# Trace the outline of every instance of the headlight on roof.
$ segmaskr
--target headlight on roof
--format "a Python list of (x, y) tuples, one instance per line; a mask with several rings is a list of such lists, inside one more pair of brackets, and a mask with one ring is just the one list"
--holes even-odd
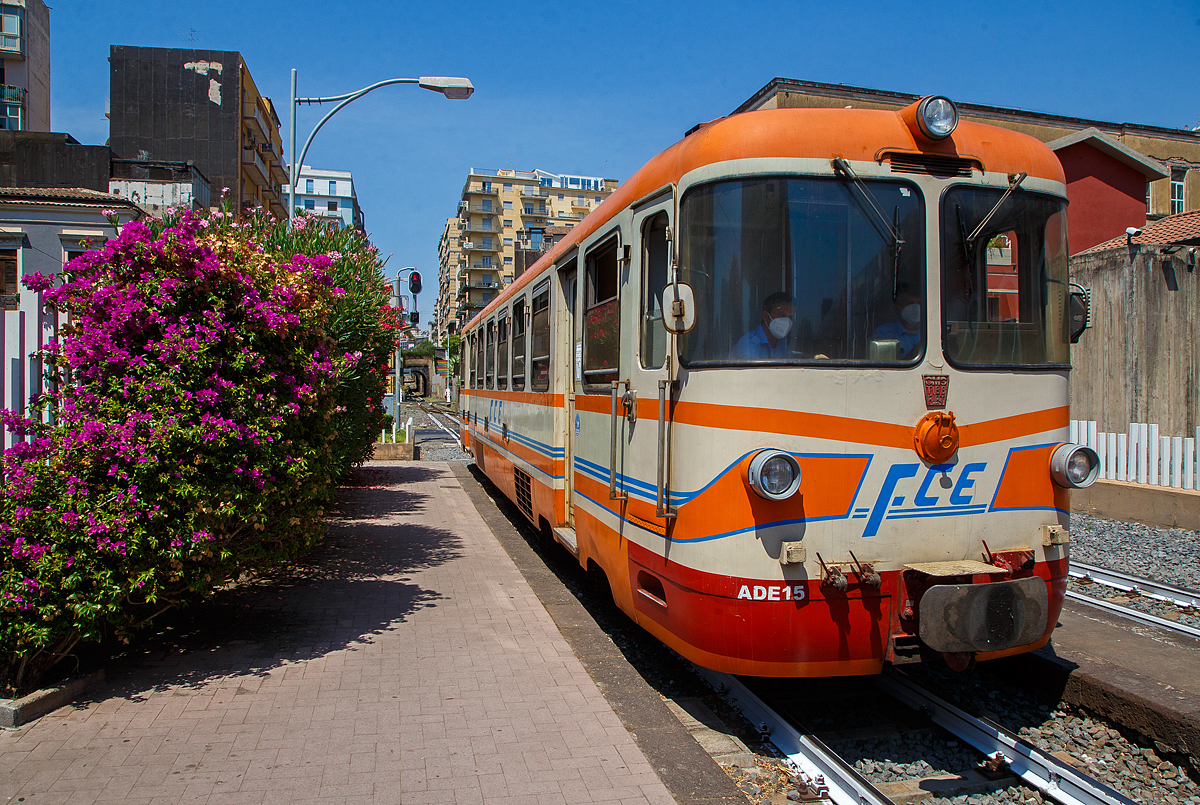
[(1064, 488), (1088, 488), (1095, 482), (1099, 475), (1100, 463), (1097, 452), (1089, 447), (1070, 443), (1060, 445), (1052, 454), (1050, 465), (1052, 477), (1055, 483)]
[(955, 105), (948, 99), (942, 96), (929, 96), (920, 100), (917, 111), (917, 121), (921, 131), (924, 135), (932, 139), (939, 140), (948, 137), (956, 128), (958, 121), (958, 114)]
[(752, 458), (748, 468), (747, 480), (752, 489), (760, 496), (769, 500), (784, 500), (795, 494), (801, 484), (801, 469), (795, 457), (784, 451), (776, 449), (765, 449), (760, 451)]

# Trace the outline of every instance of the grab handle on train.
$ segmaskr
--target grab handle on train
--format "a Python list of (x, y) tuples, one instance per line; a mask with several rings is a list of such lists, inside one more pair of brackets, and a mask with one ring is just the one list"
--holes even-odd
[(669, 497), (667, 489), (667, 480), (668, 476), (666, 463), (669, 456), (667, 449), (666, 426), (666, 403), (667, 391), (670, 387), (671, 381), (666, 379), (659, 379), (659, 395), (657, 445), (656, 517), (671, 519), (676, 516), (676, 511), (666, 504)]
[(611, 409), (610, 442), (609, 500), (627, 500), (627, 493), (616, 491), (616, 473), (618, 426), (618, 407), (622, 398), (619, 397), (619, 388), (623, 383), (628, 387), (628, 381), (613, 380), (611, 384)]

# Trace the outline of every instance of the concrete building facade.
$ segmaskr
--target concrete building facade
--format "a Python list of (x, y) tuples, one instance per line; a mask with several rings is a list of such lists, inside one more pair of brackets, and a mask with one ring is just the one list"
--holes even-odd
[[(459, 203), (456, 249), (445, 248), (446, 262), (439, 262), (439, 290), (434, 335), (439, 344), (449, 334), (456, 332), (517, 276), (518, 250), (541, 251), (546, 230), (553, 226), (572, 227), (603, 202), (619, 185), (618, 180), (594, 176), (552, 173), (538, 169), (532, 171), (473, 169), (468, 172)], [(453, 296), (440, 296), (453, 286)], [(442, 232), (445, 240), (450, 227)]]
[(51, 80), (50, 43), (50, 18), (49, 9), (42, 0), (3, 0), (0, 4), (0, 89), (3, 93), (3, 99), (0, 103), (0, 129), (22, 131), (50, 131), (50, 90)]
[(239, 211), (260, 207), (281, 218), (286, 214), (284, 193), (288, 179), (278, 116), (270, 99), (260, 94), (240, 52), (112, 46), (110, 53), (110, 145), (115, 155), (121, 159), (193, 163), (212, 185), (214, 206), (224, 201)]
[(315, 168), (303, 164), (300, 168), (295, 196), (297, 207), (318, 217), (339, 220), (343, 227), (353, 227), (365, 232), (365, 219), (357, 198), (352, 172)]
[[(1129, 174), (1118, 180), (1118, 192), (1131, 193), (1141, 199), (1144, 215), (1139, 223), (1123, 224), (1121, 231), (1104, 234), (1104, 222), (1083, 222), (1072, 199), (1071, 220), (1073, 228), (1079, 222), (1103, 240), (1120, 233), (1128, 225), (1136, 226), (1170, 215), (1200, 209), (1200, 131), (1159, 127), (1128, 123), (1115, 123), (964, 102), (954, 99), (962, 119), (995, 125), (1028, 134), (1049, 144), (1092, 130), (1120, 145), (1126, 155), (1137, 155), (1125, 163), (1142, 161), (1140, 165), (1129, 165), (1142, 179)], [(736, 109), (733, 113), (774, 108), (841, 108), (900, 109), (919, 99), (918, 95), (844, 85), (775, 78)], [(1079, 148), (1059, 155), (1074, 162), (1073, 169), (1079, 169)], [(1097, 148), (1097, 139), (1085, 138), (1084, 148)], [(1141, 192), (1127, 189), (1128, 180), (1142, 187)], [(1099, 180), (1104, 181), (1114, 172), (1107, 166)], [(1100, 147), (1100, 151), (1114, 157), (1112, 150)], [(1076, 239), (1072, 238), (1071, 252), (1076, 252)]]

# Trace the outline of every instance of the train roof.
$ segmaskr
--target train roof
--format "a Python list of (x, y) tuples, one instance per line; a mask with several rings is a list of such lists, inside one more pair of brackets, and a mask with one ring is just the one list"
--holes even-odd
[(1025, 172), (1031, 176), (1065, 184), (1065, 173), (1056, 155), (1043, 142), (1029, 135), (986, 124), (961, 120), (952, 135), (938, 142), (917, 138), (902, 116), (907, 110), (788, 108), (740, 113), (705, 124), (651, 159), (517, 279), (463, 328), (466, 332), (527, 285), (537, 280), (556, 260), (606, 224), (622, 210), (669, 184), (677, 184), (686, 173), (705, 165), (746, 158), (843, 158), (849, 161), (878, 161), (884, 152), (915, 153), (933, 156), (968, 158), (980, 164), (986, 172), (1007, 174)]

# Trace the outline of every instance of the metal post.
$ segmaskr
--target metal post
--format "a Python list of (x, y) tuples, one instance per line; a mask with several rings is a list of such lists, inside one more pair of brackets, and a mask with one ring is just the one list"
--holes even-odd
[(291, 161), (289, 174), (290, 178), (287, 215), (290, 229), (290, 221), (294, 214), (295, 204), (294, 200), (298, 169), (296, 162), (296, 122), (297, 100), (297, 71), (294, 67), (291, 71), (290, 135), (290, 153)]

